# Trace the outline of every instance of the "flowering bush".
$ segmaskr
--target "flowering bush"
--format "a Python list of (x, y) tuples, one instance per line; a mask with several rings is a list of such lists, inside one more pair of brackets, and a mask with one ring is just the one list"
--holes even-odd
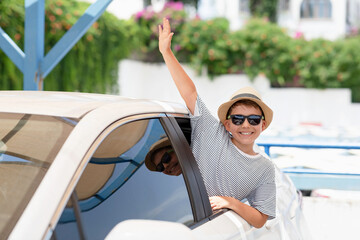
[[(128, 55), (136, 41), (128, 41), (132, 34), (133, 24), (120, 20), (108, 13), (104, 13), (98, 20), (76, 44), (71, 51), (67, 54), (44, 80), (44, 90), (50, 90), (73, 91), (96, 92), (102, 93), (118, 91), (117, 85), (117, 80), (118, 62)], [(73, 0), (47, 0), (45, 3), (45, 54), (49, 51), (72, 26), (85, 11), (90, 4)], [(21, 49), (24, 44), (24, 0), (0, 0), (0, 25), (3, 29), (14, 41)], [(23, 86), (23, 75), (3, 52), (0, 50), (0, 89), (9, 90), (20, 90)]]
[(263, 19), (253, 19), (247, 23), (244, 29), (237, 32), (237, 36), (242, 35), (241, 49), (243, 49), (245, 57), (244, 58), (244, 72), (252, 78), (260, 73), (264, 73), (270, 80), (273, 85), (279, 86), (283, 86), (288, 82), (292, 82), (296, 74), (295, 65), (296, 61), (290, 53), (291, 49), (291, 39), (282, 28)]
[[(230, 32), (228, 22), (224, 17), (210, 20), (192, 19), (187, 19), (187, 15), (181, 2), (175, 3), (171, 2), (166, 4), (160, 12), (156, 12), (149, 8), (136, 14), (128, 21), (122, 21), (107, 13), (102, 16), (49, 75), (45, 78), (44, 86), (45, 90), (55, 90), (101, 92), (112, 92), (116, 91), (118, 61), (126, 57), (131, 51), (133, 58), (155, 62), (163, 61), (158, 49), (158, 27), (164, 17), (170, 19), (171, 25), (175, 34), (173, 38), (172, 47), (175, 54), (181, 61), (186, 61), (199, 72), (205, 68), (211, 78), (223, 74), (244, 73), (253, 78), (261, 73), (266, 75), (273, 87), (294, 87), (331, 88), (344, 87), (352, 89), (352, 96), (354, 101), (360, 102), (360, 36), (353, 36), (349, 38), (332, 42), (319, 39), (310, 41), (306, 41), (301, 33), (295, 34), (294, 38), (289, 37), (285, 30), (274, 24), (262, 19), (250, 19), (242, 30)], [(73, 25), (89, 4), (73, 0), (47, 0), (46, 4), (45, 21), (45, 53), (49, 51), (68, 29)], [(24, 28), (24, 9), (22, 0), (0, 0), (0, 27), (21, 47), (24, 42), (23, 36)], [(0, 89), (22, 89), (22, 74), (5, 54), (0, 50)]]
[(264, 74), (270, 81), (273, 87), (298, 87), (321, 88), (333, 88), (344, 87), (351, 88), (354, 101), (360, 102), (360, 54), (360, 36), (333, 42), (320, 39), (309, 41), (304, 40), (302, 33), (296, 33), (292, 39), (285, 30), (265, 19), (250, 19), (242, 30), (233, 32), (229, 31), (229, 23), (224, 17), (205, 21), (198, 18), (187, 20), (181, 18), (187, 16), (182, 8), (170, 9), (168, 5), (159, 13), (150, 13), (149, 9), (136, 15), (138, 23), (149, 31), (142, 47), (142, 54), (153, 57), (141, 59), (153, 61), (155, 55), (157, 61), (163, 61), (157, 49), (157, 26), (161, 21), (162, 17), (169, 17), (175, 34), (173, 38), (172, 46), (174, 53), (180, 60), (188, 62), (199, 73), (205, 67), (210, 78), (223, 74), (244, 73), (253, 78), (259, 74)]
[(137, 36), (142, 44), (140, 48), (133, 52), (133, 58), (148, 61), (162, 61), (162, 58), (158, 50), (158, 25), (162, 23), (162, 19), (166, 18), (170, 20), (174, 33), (176, 34), (181, 30), (187, 16), (182, 2), (167, 2), (164, 7), (160, 12), (155, 12), (151, 7), (151, 6), (133, 15), (133, 19), (139, 28), (137, 34)]
[(222, 64), (226, 64), (226, 57), (228, 56), (226, 46), (226, 40), (229, 34), (229, 24), (226, 19), (220, 18), (204, 21), (197, 18), (185, 23), (182, 29), (178, 36), (174, 35), (174, 47), (175, 54), (184, 56), (181, 58), (187, 61), (200, 73), (201, 69), (206, 66), (211, 76), (215, 73), (221, 74), (226, 73), (227, 66)]

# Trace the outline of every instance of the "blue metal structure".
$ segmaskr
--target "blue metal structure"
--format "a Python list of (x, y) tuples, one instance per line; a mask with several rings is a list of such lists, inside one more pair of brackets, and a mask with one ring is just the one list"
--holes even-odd
[(24, 90), (42, 90), (43, 86), (43, 80), (86, 32), (93, 23), (100, 17), (112, 0), (98, 0), (92, 4), (72, 27), (47, 54), (48, 55), (44, 56), (44, 33), (45, 11), (45, 0), (25, 0), (25, 41), (24, 52), (20, 49), (12, 39), (11, 39), (0, 26), (0, 47), (5, 53), (23, 73), (24, 78), (23, 87)]
[[(285, 169), (283, 170), (292, 180), (297, 188), (302, 190), (323, 189), (352, 190), (360, 191), (360, 173), (348, 173), (326, 172), (314, 169), (308, 169), (303, 168), (299, 169)], [(360, 150), (360, 145), (348, 145), (338, 144), (334, 145), (328, 144), (295, 144), (273, 143), (268, 143), (260, 142), (256, 145), (264, 147), (265, 152), (270, 156), (270, 147), (285, 147), (309, 149), (355, 149)]]

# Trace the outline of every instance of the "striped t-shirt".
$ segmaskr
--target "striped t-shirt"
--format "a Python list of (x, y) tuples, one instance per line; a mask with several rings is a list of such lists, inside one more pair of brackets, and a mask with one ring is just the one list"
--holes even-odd
[(199, 97), (197, 99), (194, 115), (191, 115), (191, 125), (192, 129), (191, 140), (191, 147), (204, 181), (208, 196), (226, 196), (233, 197), (239, 200), (247, 199), (250, 205), (266, 215), (271, 219), (275, 217), (276, 213), (276, 194), (275, 175), (273, 163), (260, 154), (254, 156), (244, 153), (233, 144), (223, 124), (213, 116)]

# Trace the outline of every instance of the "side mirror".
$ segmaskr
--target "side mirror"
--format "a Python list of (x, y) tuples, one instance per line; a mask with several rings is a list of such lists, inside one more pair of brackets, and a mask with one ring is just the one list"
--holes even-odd
[(148, 220), (128, 220), (121, 222), (114, 227), (106, 237), (105, 240), (116, 240), (120, 239), (129, 240), (141, 240), (145, 239), (150, 240), (166, 240), (170, 239), (175, 240), (181, 240), (185, 239), (190, 240), (195, 240), (197, 239), (188, 227), (180, 223), (168, 222), (164, 221)]

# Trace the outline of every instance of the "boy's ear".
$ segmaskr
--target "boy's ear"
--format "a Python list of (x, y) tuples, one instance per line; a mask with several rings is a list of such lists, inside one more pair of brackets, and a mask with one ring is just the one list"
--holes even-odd
[(266, 121), (264, 120), (262, 120), (262, 127), (261, 125), (262, 129), (261, 128), (262, 132), (265, 128), (266, 126)]
[(230, 120), (226, 119), (223, 124), (224, 124), (225, 127), (227, 131), (230, 131)]

